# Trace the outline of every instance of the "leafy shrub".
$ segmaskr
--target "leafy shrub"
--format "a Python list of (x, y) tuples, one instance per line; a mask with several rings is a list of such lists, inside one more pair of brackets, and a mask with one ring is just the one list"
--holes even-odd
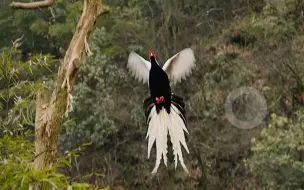
[(263, 40), (269, 38), (285, 40), (289, 40), (295, 35), (297, 34), (296, 28), (296, 24), (298, 20), (296, 13), (301, 10), (297, 10), (298, 0), (274, 0), (269, 2), (268, 2), (260, 13), (253, 12), (244, 19), (244, 26), (241, 30), (241, 32), (246, 38), (250, 39), (255, 38)]
[(275, 114), (271, 114), (272, 121), (267, 128), (264, 128), (261, 133), (261, 138), (251, 140), (253, 144), (252, 148), (253, 156), (246, 161), (248, 167), (260, 177), (262, 187), (266, 189), (303, 189), (304, 187), (304, 136), (304, 109), (302, 108), (297, 113), (297, 119), (293, 121), (285, 117), (278, 116)]
[[(58, 162), (54, 167), (41, 170), (38, 170), (34, 168), (32, 163), (34, 159), (34, 143), (28, 140), (21, 136), (14, 136), (4, 135), (0, 140), (0, 169), (1, 173), (0, 178), (1, 189), (5, 190), (8, 189), (15, 190), (29, 189), (29, 186), (33, 184), (42, 182), (51, 186), (56, 189), (63, 188), (69, 188), (74, 190), (89, 189), (101, 189), (98, 187), (93, 188), (91, 185), (83, 183), (70, 182), (68, 177), (58, 171), (59, 168), (65, 165), (71, 166), (72, 158), (77, 157), (77, 153), (82, 149), (77, 149), (68, 153), (66, 157), (60, 158), (59, 157)], [(90, 175), (101, 175), (94, 173)]]
[[(35, 169), (33, 163), (35, 159), (35, 154), (33, 136), (32, 130), (28, 130), (30, 126), (34, 127), (35, 103), (33, 98), (37, 89), (41, 86), (40, 80), (33, 81), (29, 81), (25, 79), (28, 75), (32, 75), (38, 69), (43, 72), (42, 66), (46, 67), (53, 61), (47, 56), (33, 56), (31, 60), (25, 63), (20, 61), (18, 55), (20, 55), (16, 43), (15, 47), (2, 49), (0, 56), (2, 61), (0, 63), (0, 83), (4, 84), (0, 92), (1, 101), (0, 112), (3, 113), (0, 118), (0, 189), (7, 190), (7, 189), (18, 190), (28, 189), (32, 185), (43, 182), (43, 184), (53, 187), (54, 189), (67, 188), (76, 190), (79, 189), (101, 189), (84, 183), (73, 182), (58, 170), (67, 166), (72, 168), (72, 160), (77, 158), (79, 152), (83, 150), (83, 147), (90, 144), (85, 144), (78, 148), (67, 153), (65, 157), (58, 158), (58, 162), (53, 167), (40, 170)], [(92, 173), (88, 176), (94, 175), (101, 176), (97, 173)], [(39, 79), (39, 75), (35, 76)]]

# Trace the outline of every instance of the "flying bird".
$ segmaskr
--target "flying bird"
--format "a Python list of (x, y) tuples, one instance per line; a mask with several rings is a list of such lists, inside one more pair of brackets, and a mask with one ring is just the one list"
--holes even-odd
[(150, 97), (144, 100), (143, 108), (144, 108), (146, 120), (148, 127), (146, 138), (148, 138), (148, 159), (149, 159), (151, 150), (155, 141), (156, 143), (156, 162), (152, 174), (156, 173), (159, 167), (162, 157), (166, 167), (167, 165), (167, 136), (169, 134), (172, 145), (175, 165), (176, 170), (178, 159), (185, 172), (188, 172), (183, 159), (181, 145), (184, 147), (189, 155), (189, 151), (185, 139), (184, 131), (189, 134), (189, 133), (186, 127), (186, 117), (185, 106), (183, 98), (174, 94), (171, 89), (170, 82), (176, 84), (190, 75), (195, 65), (195, 59), (194, 54), (191, 48), (186, 48), (173, 56), (164, 63), (163, 68), (159, 65), (154, 52), (150, 51), (148, 55), (150, 61), (148, 61), (133, 51), (129, 55), (127, 67), (137, 80), (144, 83), (148, 83), (150, 93)]

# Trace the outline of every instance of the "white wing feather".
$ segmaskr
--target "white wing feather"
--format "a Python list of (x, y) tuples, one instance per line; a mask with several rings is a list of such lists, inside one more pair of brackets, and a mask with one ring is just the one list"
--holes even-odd
[(143, 82), (144, 83), (148, 82), (149, 76), (149, 72), (151, 67), (151, 63), (140, 56), (136, 53), (132, 51), (129, 55), (128, 62), (127, 66), (132, 74), (139, 82)]
[(186, 48), (175, 55), (166, 61), (163, 67), (162, 66), (163, 69), (167, 74), (172, 83), (175, 84), (183, 79), (184, 79), (191, 74), (193, 67), (194, 69), (196, 58), (195, 60), (194, 54), (191, 48)]

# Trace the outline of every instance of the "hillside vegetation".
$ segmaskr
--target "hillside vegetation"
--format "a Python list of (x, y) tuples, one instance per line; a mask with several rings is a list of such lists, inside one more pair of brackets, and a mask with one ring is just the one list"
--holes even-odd
[[(73, 182), (75, 188), (86, 187), (85, 183), (113, 189), (285, 189), (304, 189), (304, 10), (304, 2), (300, 0), (230, 0), (226, 1), (218, 0), (169, 0), (165, 1), (153, 0), (116, 0), (104, 2), (111, 7), (111, 12), (99, 20), (89, 42), (93, 55), (86, 57), (79, 73), (73, 93), (73, 109), (65, 119), (60, 138), (57, 170), (49, 169), (55, 175), (50, 175), (45, 171), (38, 173), (29, 167), (32, 160), (34, 148), (35, 93), (38, 88), (45, 85), (52, 90), (58, 68), (71, 38), (82, 9), (82, 1), (58, 0), (53, 7), (28, 11), (7, 9), (9, 2), (1, 4), (0, 19), (1, 76), (0, 81), (1, 108), (0, 149), (0, 170), (6, 175), (0, 175), (0, 184), (5, 184), (4, 189), (27, 189), (29, 183), (46, 179), (60, 187), (65, 187)], [(196, 58), (196, 67), (191, 76), (174, 86), (172, 91), (184, 97), (186, 105), (189, 134), (186, 139), (191, 153), (183, 155), (191, 176), (186, 175), (179, 165), (175, 171), (172, 154), (168, 156), (170, 162), (167, 169), (162, 163), (156, 176), (150, 176), (155, 160), (155, 150), (152, 151), (152, 156), (148, 161), (147, 154), (146, 126), (142, 104), (145, 98), (149, 96), (148, 87), (136, 81), (126, 69), (128, 54), (132, 49), (145, 58), (149, 50), (154, 49), (160, 63), (186, 47), (190, 47), (194, 50)], [(259, 125), (250, 129), (241, 129), (231, 124), (225, 116), (225, 104), (227, 96), (234, 90), (245, 85), (255, 88), (265, 97), (267, 104), (267, 114)], [(240, 118), (249, 117), (242, 114), (257, 102), (246, 97), (240, 97), (234, 106), (234, 113)]]

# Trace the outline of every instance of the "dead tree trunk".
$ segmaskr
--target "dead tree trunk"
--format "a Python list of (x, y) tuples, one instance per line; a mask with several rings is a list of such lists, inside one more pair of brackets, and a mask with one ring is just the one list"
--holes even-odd
[[(35, 139), (36, 155), (34, 163), (35, 168), (40, 169), (52, 166), (56, 161), (57, 147), (59, 134), (64, 115), (68, 112), (68, 108), (72, 100), (72, 96), (70, 93), (73, 86), (79, 68), (82, 63), (82, 59), (85, 52), (90, 53), (87, 42), (89, 36), (98, 17), (108, 12), (108, 9), (103, 7), (102, 0), (84, 0), (83, 12), (77, 25), (75, 32), (65, 55), (63, 62), (61, 63), (55, 87), (49, 100), (46, 90), (42, 89), (37, 93), (36, 108), (35, 135)], [(10, 5), (14, 8), (32, 9), (35, 8), (49, 6), (53, 4), (55, 0), (47, 0), (45, 1), (28, 3), (14, 2)], [(33, 189), (44, 189), (39, 183)]]

